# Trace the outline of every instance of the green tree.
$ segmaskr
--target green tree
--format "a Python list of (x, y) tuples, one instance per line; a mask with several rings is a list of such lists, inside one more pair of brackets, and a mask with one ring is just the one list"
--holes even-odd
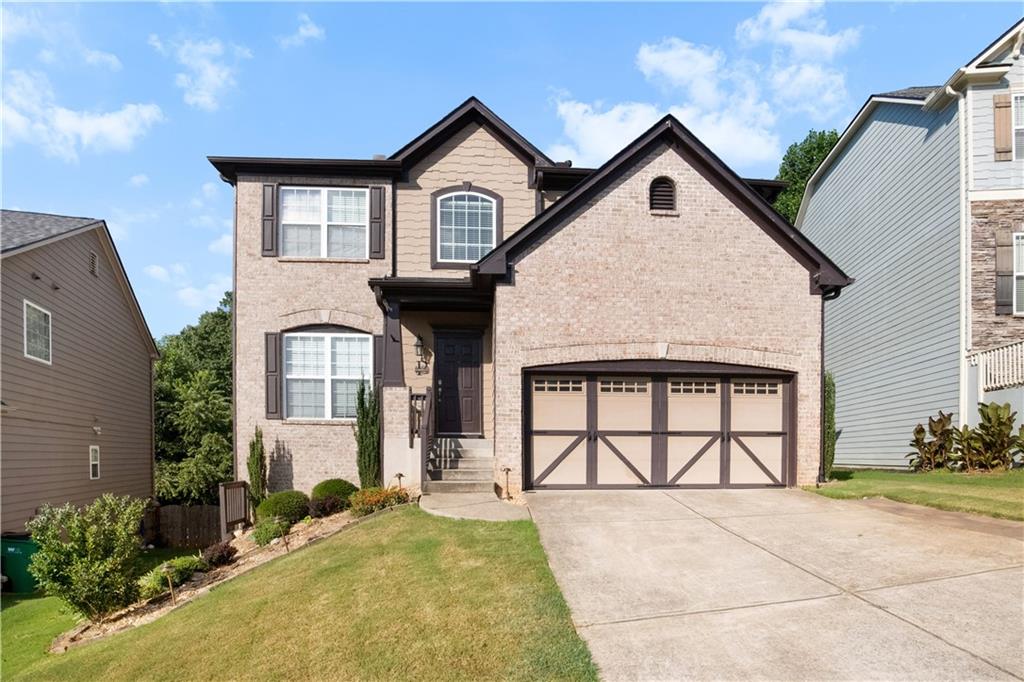
[(379, 441), (379, 401), (377, 391), (372, 389), (368, 390), (365, 383), (361, 382), (357, 389), (357, 415), (356, 422), (357, 466), (361, 487), (366, 488), (380, 485), (381, 471)]
[(219, 484), (232, 480), (233, 473), (232, 450), (230, 443), (218, 433), (206, 433), (192, 455), (180, 461), (158, 461), (155, 480), (157, 497), (164, 503), (193, 505), (194, 504), (217, 504), (219, 497)]
[(830, 480), (834, 462), (836, 441), (835, 412), (835, 406), (836, 392), (834, 379), (831, 372), (826, 372), (824, 378), (824, 432), (823, 436), (824, 442), (824, 481)]
[(774, 203), (774, 208), (792, 224), (796, 220), (807, 181), (836, 144), (839, 138), (837, 130), (810, 131), (801, 142), (790, 144), (782, 160), (776, 179), (788, 183), (786, 189), (781, 192)]
[(249, 479), (249, 498), (254, 511), (265, 498), (267, 487), (267, 465), (262, 431), (260, 427), (256, 425), (254, 435), (249, 444), (249, 454), (247, 460), (247, 467)]

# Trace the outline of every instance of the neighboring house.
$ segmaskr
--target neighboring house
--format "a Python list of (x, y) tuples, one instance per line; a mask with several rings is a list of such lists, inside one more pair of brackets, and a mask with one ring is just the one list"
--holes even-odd
[(106, 492), (147, 498), (153, 495), (152, 364), (158, 353), (104, 221), (100, 220), (4, 210), (0, 212), (0, 243), (2, 247), (2, 353), (0, 359), (3, 404), (0, 419), (0, 466), (2, 470), (2, 532), (25, 533), (25, 524), (43, 503), (84, 505)]
[(838, 465), (903, 466), (914, 426), (941, 410), (956, 415), (957, 422), (976, 423), (978, 401), (1010, 402), (1024, 419), (1024, 60), (1021, 56), (1024, 22), (1019, 22), (959, 70), (942, 86), (916, 87), (871, 96), (809, 181), (796, 226), (858, 278), (857, 287), (826, 308), (826, 366), (835, 376), (837, 391), (836, 426), (840, 433), (835, 454)]
[(345, 160), (211, 157), (211, 162), (236, 190), (235, 259), (235, 469), (244, 477), (248, 442), (259, 425), (267, 442), (271, 489), (304, 488), (334, 475), (357, 481), (353, 421), (358, 383), (377, 378), (381, 385), (384, 483), (433, 490), (520, 490), (545, 487), (756, 486), (811, 484), (819, 472), (820, 324), (823, 297), (834, 297), (851, 280), (769, 206), (781, 183), (741, 180), (673, 117), (666, 117), (596, 171), (554, 162), (473, 97), (388, 158)]

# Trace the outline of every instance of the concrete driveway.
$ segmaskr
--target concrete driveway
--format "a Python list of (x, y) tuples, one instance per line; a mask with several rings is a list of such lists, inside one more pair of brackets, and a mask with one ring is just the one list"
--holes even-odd
[(915, 508), (909, 515), (892, 513), (906, 507), (833, 500), (797, 490), (649, 490), (641, 491), (538, 491), (527, 498), (556, 578), (603, 677), (608, 680), (647, 680), (1002, 679), (1024, 678), (1024, 525)]

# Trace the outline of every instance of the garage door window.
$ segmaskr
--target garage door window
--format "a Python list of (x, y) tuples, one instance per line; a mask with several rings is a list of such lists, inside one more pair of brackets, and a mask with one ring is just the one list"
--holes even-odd
[(779, 384), (776, 382), (737, 382), (733, 384), (734, 386), (734, 394), (739, 395), (778, 395), (779, 391)]
[(648, 382), (644, 379), (602, 379), (600, 382), (600, 393), (623, 394), (646, 394), (648, 391)]
[(549, 378), (551, 379), (536, 379), (534, 382), (534, 388), (535, 392), (557, 393), (582, 393), (583, 389), (583, 381), (580, 379)]
[(717, 382), (713, 381), (692, 381), (674, 380), (669, 382), (669, 392), (672, 394), (717, 394)]

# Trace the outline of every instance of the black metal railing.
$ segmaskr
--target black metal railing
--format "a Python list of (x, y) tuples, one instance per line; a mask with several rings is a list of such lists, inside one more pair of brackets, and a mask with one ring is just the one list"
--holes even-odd
[(414, 445), (414, 439), (419, 436), (422, 414), (426, 397), (426, 393), (409, 393), (409, 424), (408, 441), (410, 450)]
[(434, 420), (433, 415), (434, 405), (432, 388), (427, 388), (424, 395), (423, 404), (420, 414), (419, 426), (418, 430), (420, 439), (421, 455), (421, 483), (428, 480), (428, 462), (434, 449)]

